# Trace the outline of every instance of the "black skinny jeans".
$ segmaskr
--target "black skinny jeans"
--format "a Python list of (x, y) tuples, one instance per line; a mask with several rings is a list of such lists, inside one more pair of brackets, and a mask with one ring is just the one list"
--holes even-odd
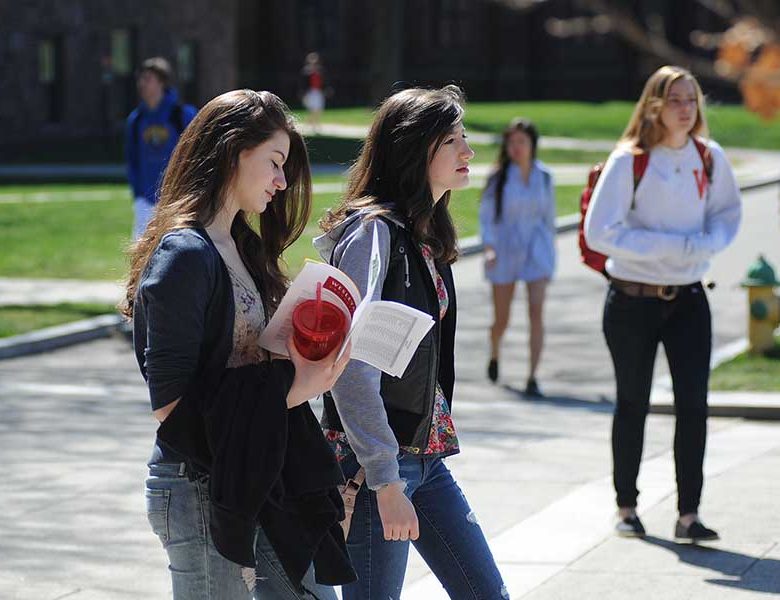
[(603, 330), (612, 358), (616, 377), (617, 399), (612, 428), (613, 475), (618, 507), (635, 507), (638, 494), (636, 484), (643, 448), (645, 422), (648, 411), (654, 363), (659, 342), (664, 344), (673, 385), (676, 419), (674, 447), (679, 514), (697, 512), (703, 484), (703, 462), (706, 440), (707, 394), (711, 348), (711, 315), (705, 292), (700, 284), (683, 288), (675, 300), (667, 301), (655, 298), (631, 297), (611, 287), (608, 292), (603, 315)]

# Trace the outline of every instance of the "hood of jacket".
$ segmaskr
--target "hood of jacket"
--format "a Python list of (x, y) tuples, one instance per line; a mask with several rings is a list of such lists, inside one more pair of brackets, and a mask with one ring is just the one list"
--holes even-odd
[[(343, 236), (344, 232), (352, 226), (356, 222), (371, 212), (369, 209), (363, 208), (350, 214), (342, 221), (329, 231), (320, 235), (313, 240), (313, 245), (324, 262), (330, 263), (334, 249)], [(406, 227), (400, 217), (394, 214), (389, 214), (385, 216), (401, 227)]]

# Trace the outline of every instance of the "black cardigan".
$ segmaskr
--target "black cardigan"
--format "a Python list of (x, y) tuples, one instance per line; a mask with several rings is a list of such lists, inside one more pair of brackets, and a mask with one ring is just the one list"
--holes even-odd
[(234, 319), (233, 292), (228, 272), (215, 246), (203, 229), (181, 229), (167, 234), (159, 244), (140, 282), (134, 310), (134, 344), (141, 371), (148, 382), (153, 408), (160, 408), (179, 397), (183, 398), (158, 429), (158, 439), (210, 475), (209, 482), (211, 514), (210, 529), (216, 548), (229, 560), (248, 567), (255, 566), (254, 541), (255, 527), (259, 522), (293, 583), (298, 585), (313, 560), (317, 581), (333, 585), (355, 581), (339, 522), (343, 517), (343, 504), (335, 486), (342, 482), (340, 469), (307, 402), (289, 411), (285, 400), (294, 375), (293, 363), (284, 360), (232, 369), (224, 368), (231, 350)]

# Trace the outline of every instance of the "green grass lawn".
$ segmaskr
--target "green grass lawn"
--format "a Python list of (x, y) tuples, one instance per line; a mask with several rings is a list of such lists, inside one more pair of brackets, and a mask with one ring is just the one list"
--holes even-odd
[(731, 360), (718, 366), (711, 374), (710, 383), (710, 389), (724, 391), (755, 391), (776, 392), (780, 391), (780, 336), (775, 339), (775, 347), (764, 355), (752, 355), (748, 353), (743, 353)]
[[(361, 147), (361, 140), (344, 139), (318, 135), (307, 139), (311, 163), (326, 163), (342, 165), (345, 169), (354, 161)], [(593, 164), (606, 159), (606, 152), (569, 149), (546, 148), (543, 143), (539, 149), (539, 157), (542, 161), (550, 163), (584, 163)], [(470, 144), (475, 153), (474, 163), (494, 163), (497, 159), (499, 151), (499, 146), (495, 144)], [(327, 181), (339, 175), (319, 175), (315, 181)]]
[[(529, 118), (536, 123), (542, 135), (571, 137), (583, 139), (615, 139), (621, 135), (627, 123), (634, 105), (630, 102), (616, 102), (594, 103), (559, 101), (535, 102), (467, 103), (465, 122), (468, 130), (500, 133), (512, 118), (519, 116)], [(708, 107), (707, 114), (712, 136), (724, 146), (780, 149), (780, 118), (768, 123), (739, 105), (713, 105)], [(368, 107), (327, 109), (323, 115), (322, 122), (367, 125), (371, 119), (371, 111)]]
[[(130, 241), (132, 210), (127, 187), (123, 185), (79, 186), (62, 185), (58, 186), (31, 186), (16, 189), (8, 194), (29, 194), (34, 200), (44, 194), (55, 202), (26, 202), (0, 203), (0, 237), (3, 247), (0, 257), (0, 275), (8, 277), (47, 277), (116, 280), (123, 277), (125, 269), (123, 251)], [(0, 200), (7, 199), (5, 187), (0, 187)], [(90, 200), (75, 200), (82, 194)]]
[[(467, 104), (465, 121), (468, 130), (499, 133), (512, 118), (519, 116), (530, 118), (537, 124), (542, 135), (592, 139), (616, 140), (626, 126), (634, 103), (620, 101), (597, 103), (565, 101), (537, 101), (533, 102), (505, 102), (497, 103), (475, 102)], [(765, 122), (739, 105), (713, 105), (708, 107), (707, 114), (713, 137), (725, 146), (753, 148), (780, 149), (780, 119)], [(72, 140), (65, 143), (52, 142), (44, 144), (32, 142), (16, 149), (13, 155), (3, 158), (7, 163), (118, 163), (124, 160), (122, 135), (109, 138)], [(360, 144), (360, 140), (315, 136), (308, 141), (312, 162), (331, 162), (340, 163), (356, 154)], [(323, 122), (359, 125), (368, 125), (372, 118), (372, 109), (368, 107), (327, 109), (323, 115)], [(305, 116), (303, 111), (295, 111), (303, 122)], [(493, 150), (487, 152), (489, 162), (493, 160)], [(582, 162), (595, 162), (589, 159)]]
[(0, 338), (16, 335), (37, 329), (53, 326), (105, 314), (116, 312), (115, 306), (99, 304), (77, 304), (63, 303), (63, 304), (40, 306), (0, 306)]
[[(43, 277), (97, 280), (119, 280), (125, 275), (126, 263), (124, 252), (130, 241), (132, 211), (126, 185), (101, 185), (0, 186), (0, 235), (3, 251), (0, 255), (0, 277)], [(284, 255), (292, 273), (299, 270), (304, 258), (317, 258), (311, 244), (312, 237), (319, 234), (318, 221), (328, 207), (335, 206), (340, 193), (315, 194), (311, 220), (304, 234)], [(479, 188), (471, 188), (454, 193), (450, 206), (460, 235), (465, 237), (478, 234), (478, 208)], [(558, 215), (577, 212), (580, 186), (557, 186)]]

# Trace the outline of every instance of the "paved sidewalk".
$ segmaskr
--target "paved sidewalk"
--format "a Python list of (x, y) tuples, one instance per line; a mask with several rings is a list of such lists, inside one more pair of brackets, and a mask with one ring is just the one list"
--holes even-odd
[(0, 278), (0, 306), (17, 305), (39, 305), (63, 303), (95, 303), (116, 304), (122, 297), (124, 291), (121, 283), (117, 282), (53, 279)]
[[(699, 571), (669, 568), (671, 528), (673, 522), (674, 474), (670, 451), (674, 419), (663, 415), (649, 416), (639, 505), (659, 543), (634, 554), (635, 546), (624, 547), (625, 541), (611, 539), (612, 503), (609, 438), (611, 404), (614, 393), (611, 364), (601, 333), (601, 310), (605, 288), (602, 278), (579, 266), (575, 236), (559, 236), (560, 269), (546, 303), (547, 344), (539, 379), (550, 399), (531, 405), (523, 423), (514, 423), (510, 403), (524, 402), (518, 390), (522, 389), (526, 362), (525, 316), (517, 313), (501, 361), (504, 388), (488, 396), (484, 377), (490, 309), (488, 294), (477, 287), (481, 269), (456, 266), (459, 304), (469, 306), (468, 317), (459, 318), (459, 355), (455, 415), (460, 420), (465, 403), (481, 417), (479, 432), (465, 439), (463, 454), (450, 461), (453, 470), (484, 523), (499, 524), (504, 509), (517, 518), (518, 525), (488, 530), (514, 598), (535, 589), (530, 598), (593, 598), (597, 600), (635, 598), (728, 598), (739, 589), (780, 592), (780, 572), (769, 582), (739, 583), (778, 563), (770, 559), (780, 543), (779, 524), (760, 529), (775, 517), (735, 505), (735, 496), (758, 509), (774, 504), (775, 485), (765, 476), (742, 476), (757, 460), (776, 465), (780, 449), (777, 424), (741, 430), (742, 421), (712, 418), (707, 464), (711, 478), (732, 478), (733, 485), (711, 493), (709, 477), (702, 507), (703, 516), (722, 531), (724, 539), (709, 558), (687, 554), (679, 560), (701, 562)], [(718, 284), (709, 296), (713, 314), (715, 348), (727, 347), (746, 336), (746, 292), (738, 286), (749, 264), (761, 250), (773, 264), (780, 264), (777, 188), (745, 194), (745, 220), (734, 245), (716, 258), (708, 275)], [(580, 573), (614, 572), (614, 556), (630, 552), (650, 577), (638, 576), (636, 567), (610, 590), (610, 577), (580, 577)], [(709, 560), (727, 570), (734, 585), (724, 592), (709, 589)], [(436, 598), (437, 583), (428, 575), (411, 585), (409, 599)], [(506, 435), (514, 428), (538, 430), (541, 439), (535, 444)], [(428, 572), (420, 557), (411, 560), (410, 576)], [(659, 352), (655, 373), (660, 379), (668, 374), (663, 352)], [(697, 582), (677, 593), (678, 577)], [(752, 405), (768, 398), (745, 393), (744, 400)], [(581, 422), (571, 430), (568, 421), (573, 412)], [(540, 506), (534, 503), (549, 493), (549, 502)], [(715, 459), (721, 452), (735, 460)], [(754, 516), (750, 524), (745, 523), (746, 513)], [(778, 406), (780, 394), (769, 397)], [(692, 592), (707, 587), (707, 595)], [(589, 562), (579, 562), (592, 555), (598, 557)]]
[[(651, 535), (644, 541), (614, 539), (609, 436), (613, 395), (612, 370), (599, 328), (605, 282), (578, 264), (575, 235), (559, 236), (560, 270), (550, 289), (547, 311), (548, 340), (539, 379), (548, 398), (530, 402), (519, 393), (526, 375), (526, 325), (520, 301), (504, 347), (500, 385), (490, 386), (485, 379), (490, 302), (478, 257), (464, 258), (455, 265), (460, 310), (457, 342), (458, 374), (454, 412), (463, 452), (448, 461), (487, 534), (513, 598), (618, 600), (763, 598), (780, 592), (780, 521), (777, 516), (780, 423), (711, 418), (703, 516), (724, 538), (710, 549), (680, 547), (671, 542), (675, 495), (671, 448), (675, 420), (665, 415), (649, 415), (640, 487), (640, 510)], [(4, 600), (80, 600), (161, 599), (171, 597), (164, 553), (146, 524), (142, 490), (145, 468), (155, 428), (131, 349), (123, 339), (106, 339), (41, 355), (0, 361), (0, 548), (0, 597)], [(715, 346), (722, 347), (744, 337), (746, 303), (738, 282), (759, 250), (780, 265), (777, 189), (746, 193), (744, 226), (735, 244), (715, 261), (711, 273), (718, 285), (710, 294), (715, 326)], [(403, 600), (436, 600), (446, 597), (420, 558), (412, 553)], [(668, 372), (659, 356), (658, 376)]]

